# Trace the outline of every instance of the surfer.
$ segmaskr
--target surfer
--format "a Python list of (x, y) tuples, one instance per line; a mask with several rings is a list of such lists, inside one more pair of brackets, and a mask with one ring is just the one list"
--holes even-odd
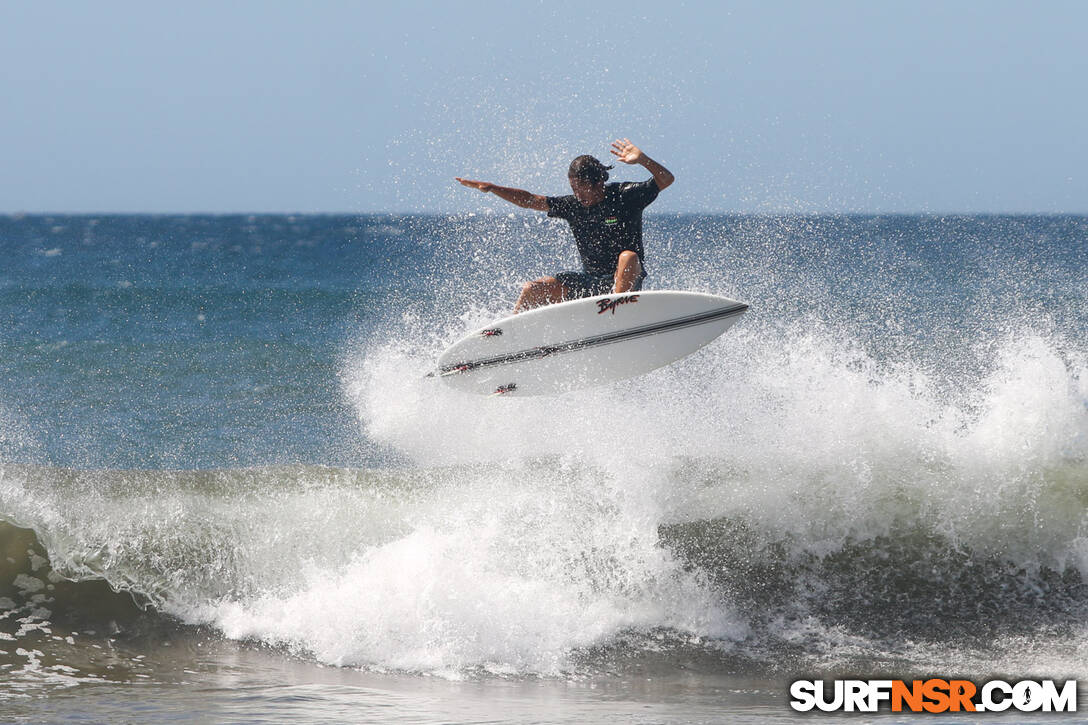
[(495, 195), (520, 207), (547, 212), (548, 216), (564, 219), (569, 223), (576, 242), (583, 269), (579, 272), (567, 271), (543, 277), (525, 284), (515, 306), (515, 312), (561, 301), (610, 293), (621, 293), (640, 290), (646, 275), (642, 239), (642, 210), (655, 200), (659, 192), (673, 183), (674, 175), (625, 138), (612, 142), (610, 153), (625, 164), (642, 166), (652, 174), (652, 179), (640, 182), (607, 183), (611, 167), (590, 155), (577, 156), (570, 164), (568, 178), (573, 194), (565, 196), (552, 197), (487, 182), (456, 178), (462, 185)]

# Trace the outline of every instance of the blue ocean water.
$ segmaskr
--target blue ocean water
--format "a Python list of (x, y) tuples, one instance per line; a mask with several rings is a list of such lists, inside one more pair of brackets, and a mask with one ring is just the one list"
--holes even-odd
[[(100, 717), (129, 701), (126, 687), (145, 681), (184, 701), (183, 683), (220, 683), (226, 670), (269, 689), (259, 706), (272, 707), (277, 686), (357, 687), (418, 690), (421, 675), (485, 688), (546, 681), (563, 703), (577, 686), (601, 687), (612, 695), (578, 700), (575, 719), (632, 715), (605, 703), (631, 679), (686, 677), (677, 719), (698, 719), (722, 703), (785, 716), (780, 692), (792, 673), (853, 672), (1080, 675), (1088, 656), (1088, 218), (1076, 216), (649, 216), (645, 226), (650, 288), (704, 290), (749, 302), (751, 310), (728, 335), (681, 363), (636, 380), (551, 398), (495, 401), (464, 396), (423, 377), (446, 343), (510, 309), (522, 281), (577, 264), (567, 229), (540, 216), (9, 216), (0, 218), (0, 523), (7, 563), (0, 573), (0, 665), (9, 673), (0, 702), (110, 684)], [(624, 699), (661, 706), (671, 695), (651, 687)], [(19, 717), (45, 717), (28, 704)]]

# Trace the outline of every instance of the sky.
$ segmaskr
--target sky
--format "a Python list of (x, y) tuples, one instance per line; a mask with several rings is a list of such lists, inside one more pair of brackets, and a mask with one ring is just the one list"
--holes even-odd
[[(409, 2), (260, 1), (160, 3), (103, 2), (0, 3), (0, 213), (213, 212), (506, 213), (517, 209), (454, 183), (457, 175), (550, 194), (569, 193), (565, 172), (571, 158), (587, 152), (606, 159), (612, 139), (627, 137), (676, 174), (677, 183), (654, 204), (653, 212), (1088, 213), (1088, 41), (1088, 2), (891, 2), (595, 2), (537, 1)], [(613, 180), (647, 179), (645, 170), (623, 166), (613, 170)]]

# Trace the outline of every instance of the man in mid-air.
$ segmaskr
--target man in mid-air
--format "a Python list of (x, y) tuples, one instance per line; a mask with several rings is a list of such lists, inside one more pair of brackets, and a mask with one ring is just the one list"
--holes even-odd
[(673, 183), (674, 175), (624, 138), (611, 143), (610, 153), (623, 163), (644, 166), (653, 176), (644, 182), (607, 183), (611, 166), (605, 166), (593, 156), (581, 155), (570, 163), (568, 178), (573, 195), (553, 197), (485, 182), (456, 178), (462, 185), (495, 195), (520, 207), (548, 212), (548, 216), (567, 220), (574, 235), (583, 268), (581, 272), (568, 271), (541, 278), (525, 284), (515, 306), (515, 312), (561, 301), (604, 294), (638, 291), (646, 277), (642, 239), (642, 210), (657, 198), (659, 192)]

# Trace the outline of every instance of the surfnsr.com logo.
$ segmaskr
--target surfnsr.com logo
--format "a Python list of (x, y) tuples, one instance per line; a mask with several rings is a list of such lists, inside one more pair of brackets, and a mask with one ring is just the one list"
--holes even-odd
[(893, 712), (936, 713), (959, 712), (1003, 712), (1011, 709), (1022, 712), (1075, 712), (1077, 708), (1077, 680), (1064, 681), (1060, 686), (1053, 680), (1023, 680), (1013, 683), (997, 680), (988, 681), (979, 686), (968, 680), (931, 678), (926, 680), (819, 680), (799, 680), (792, 683), (790, 689), (790, 706), (794, 711), (807, 712), (815, 709), (824, 712), (876, 712), (885, 704)]

